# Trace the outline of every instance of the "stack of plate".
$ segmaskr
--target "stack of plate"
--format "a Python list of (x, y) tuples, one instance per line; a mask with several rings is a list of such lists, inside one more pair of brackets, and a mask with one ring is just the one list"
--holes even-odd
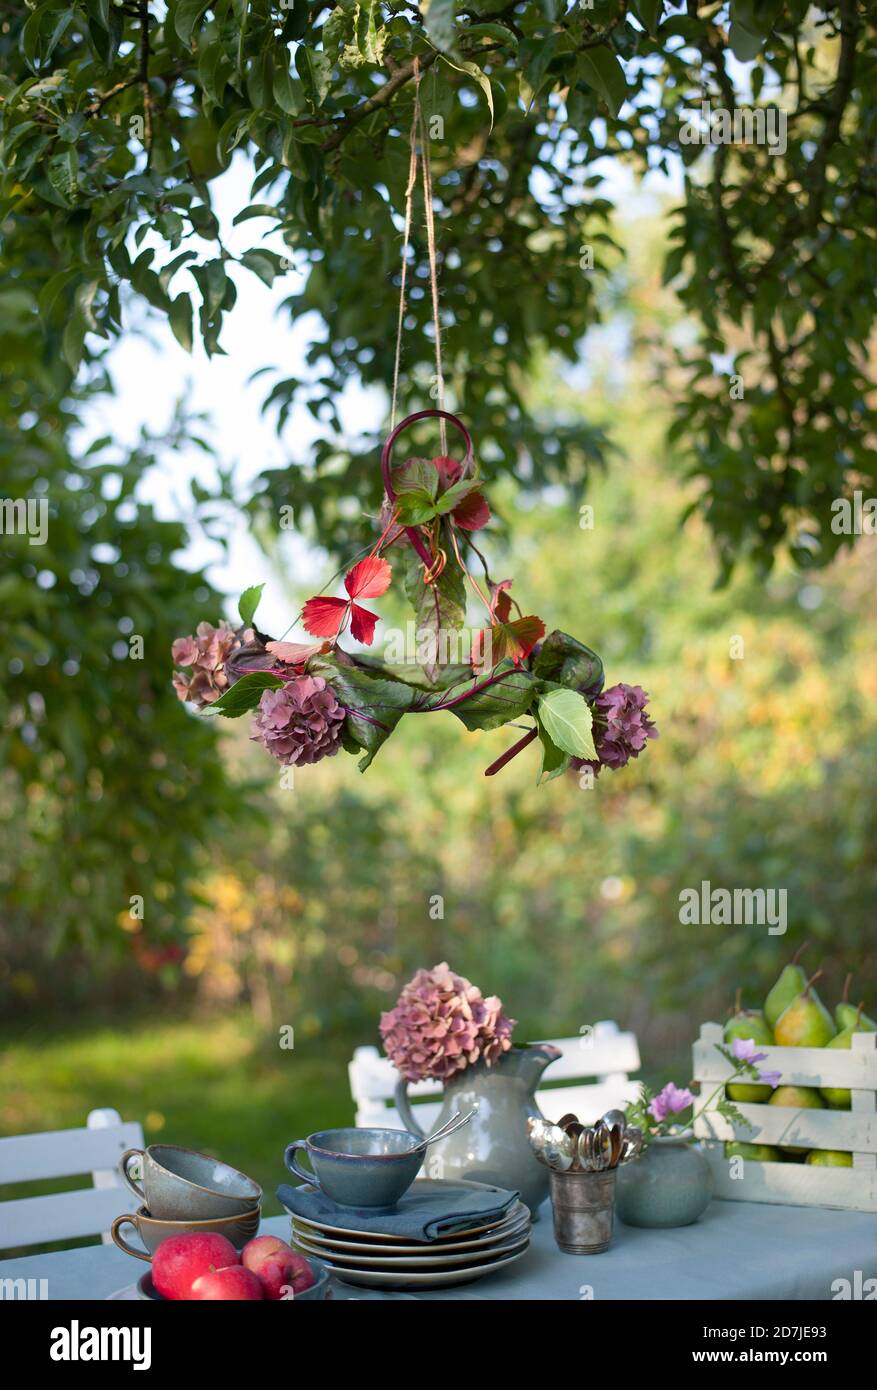
[[(524, 1255), (529, 1244), (531, 1223), (528, 1208), (517, 1200), (504, 1216), (488, 1222), (475, 1220), (469, 1227), (429, 1242), (414, 1243), (397, 1236), (339, 1227), (292, 1215), (292, 1241), (305, 1255), (319, 1258), (343, 1282), (364, 1287), (393, 1289), (438, 1288), (472, 1282), (510, 1265)], [(431, 1180), (421, 1179), (415, 1186), (432, 1184)]]

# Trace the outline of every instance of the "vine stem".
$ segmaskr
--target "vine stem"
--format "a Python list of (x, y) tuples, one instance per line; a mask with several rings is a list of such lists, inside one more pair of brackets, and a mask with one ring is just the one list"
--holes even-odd
[(515, 757), (538, 736), (538, 729), (534, 727), (530, 730), (510, 748), (490, 765), (485, 771), (484, 775), (489, 777), (497, 774)]
[(421, 706), (419, 709), (415, 709), (411, 712), (435, 712), (452, 708), (462, 703), (492, 686), (509, 675), (514, 674), (516, 670), (509, 670), (492, 676), (450, 700), (441, 702), (428, 707)]

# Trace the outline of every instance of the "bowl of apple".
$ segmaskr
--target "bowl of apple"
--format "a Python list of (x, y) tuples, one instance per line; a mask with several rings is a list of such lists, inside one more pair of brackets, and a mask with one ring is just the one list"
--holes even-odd
[(238, 1252), (226, 1237), (216, 1234), (187, 1234), (168, 1237), (154, 1251), (150, 1269), (137, 1281), (138, 1298), (149, 1301), (321, 1301), (327, 1297), (331, 1273), (321, 1261), (301, 1255), (279, 1237), (264, 1235), (253, 1238)]

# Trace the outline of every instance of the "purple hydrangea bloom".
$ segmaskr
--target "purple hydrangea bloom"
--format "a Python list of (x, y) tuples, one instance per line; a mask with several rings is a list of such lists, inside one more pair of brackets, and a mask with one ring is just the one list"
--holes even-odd
[(648, 739), (658, 737), (658, 732), (653, 722), (645, 712), (648, 696), (641, 687), (620, 683), (605, 691), (596, 699), (595, 713), (606, 718), (606, 728), (595, 721), (596, 745), (601, 765), (614, 769), (622, 768), (629, 760), (638, 756)]

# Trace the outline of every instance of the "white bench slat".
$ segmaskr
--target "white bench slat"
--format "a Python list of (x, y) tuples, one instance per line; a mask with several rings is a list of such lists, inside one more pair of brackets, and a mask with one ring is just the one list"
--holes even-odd
[(0, 1247), (11, 1249), (52, 1241), (92, 1236), (107, 1230), (116, 1216), (125, 1211), (133, 1211), (137, 1205), (136, 1199), (125, 1190), (114, 1188), (89, 1188), (0, 1202)]
[(565, 1087), (554, 1090), (540, 1090), (535, 1094), (538, 1107), (546, 1118), (555, 1122), (568, 1112), (575, 1114), (582, 1123), (593, 1123), (609, 1109), (617, 1108), (624, 1109), (627, 1103), (636, 1099), (639, 1094), (639, 1082), (627, 1078), (598, 1084)]
[(597, 1023), (592, 1033), (580, 1037), (542, 1040), (559, 1048), (563, 1055), (549, 1066), (545, 1074), (545, 1082), (552, 1082), (573, 1079), (581, 1080), (587, 1077), (600, 1078), (613, 1073), (626, 1074), (639, 1069), (641, 1062), (636, 1036), (631, 1032), (608, 1031), (606, 1023)]
[(85, 1174), (98, 1170), (114, 1169), (125, 1149), (142, 1146), (142, 1129), (138, 1123), (126, 1122), (110, 1128), (82, 1128), (0, 1138), (0, 1185)]

